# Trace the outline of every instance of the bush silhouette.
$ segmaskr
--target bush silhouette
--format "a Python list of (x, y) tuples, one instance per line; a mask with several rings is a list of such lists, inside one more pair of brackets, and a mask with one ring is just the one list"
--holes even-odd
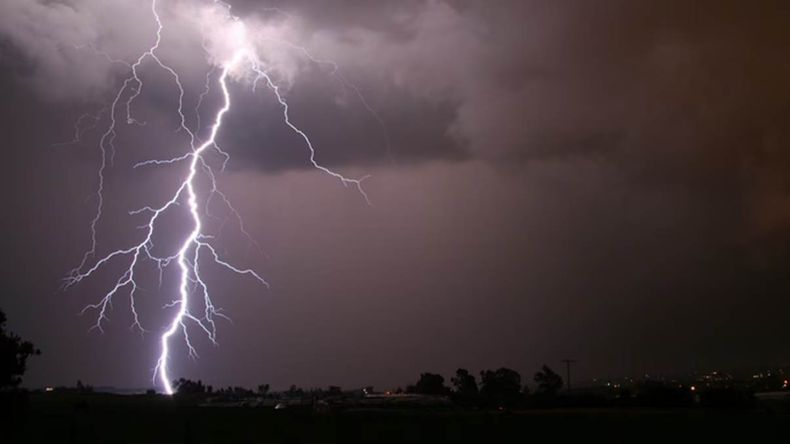
[(40, 354), (40, 352), (31, 342), (23, 340), (18, 336), (11, 332), (6, 331), (5, 324), (7, 319), (5, 313), (0, 310), (0, 390), (5, 389), (12, 389), (18, 387), (26, 370), (27, 364), (27, 359), (31, 356)]

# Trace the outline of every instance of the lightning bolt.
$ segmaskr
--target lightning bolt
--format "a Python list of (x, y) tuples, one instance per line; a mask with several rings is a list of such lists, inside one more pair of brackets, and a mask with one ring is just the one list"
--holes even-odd
[[(237, 71), (247, 71), (253, 76), (252, 91), (262, 82), (270, 90), (280, 106), (284, 123), (305, 143), (311, 167), (335, 179), (345, 186), (354, 188), (369, 205), (370, 201), (362, 185), (367, 176), (357, 179), (349, 178), (316, 162), (316, 150), (308, 135), (291, 121), (287, 101), (266, 66), (257, 55), (252, 44), (244, 40), (228, 59), (219, 64), (219, 75), (216, 80), (222, 94), (222, 107), (214, 114), (207, 139), (200, 141), (196, 135), (200, 130), (200, 107), (211, 89), (211, 70), (206, 75), (206, 81), (195, 110), (198, 117), (196, 130), (189, 129), (184, 108), (185, 89), (176, 70), (162, 60), (158, 54), (164, 29), (164, 23), (159, 13), (157, 0), (151, 0), (150, 10), (157, 27), (154, 43), (131, 63), (112, 58), (109, 54), (90, 48), (110, 62), (125, 65), (129, 71), (106, 111), (110, 120), (99, 140), (100, 163), (97, 172), (96, 209), (90, 223), (90, 246), (66, 279), (64, 286), (68, 288), (90, 277), (112, 262), (125, 261), (125, 266), (112, 287), (98, 302), (85, 306), (81, 313), (92, 311), (98, 313), (92, 329), (102, 331), (114, 298), (120, 291), (128, 291), (133, 322), (130, 328), (145, 332), (136, 307), (137, 292), (140, 287), (137, 276), (138, 267), (144, 260), (153, 261), (159, 269), (160, 286), (165, 269), (172, 264), (177, 264), (179, 280), (177, 296), (162, 308), (175, 310), (160, 336), (160, 352), (153, 370), (153, 378), (168, 395), (173, 393), (170, 364), (173, 339), (181, 334), (190, 357), (197, 358), (197, 352), (190, 339), (190, 327), (195, 327), (216, 344), (216, 318), (227, 318), (211, 299), (209, 288), (201, 274), (200, 264), (207, 259), (233, 273), (249, 276), (268, 289), (269, 283), (254, 270), (235, 266), (220, 256), (212, 242), (216, 238), (205, 231), (201, 205), (208, 217), (211, 200), (218, 197), (237, 220), (241, 232), (250, 239), (239, 214), (217, 185), (215, 172), (204, 155), (212, 149), (223, 157), (222, 170), (230, 157), (216, 142), (225, 118), (233, 106), (229, 84)], [(186, 174), (164, 202), (130, 211), (129, 216), (145, 216), (145, 222), (140, 226), (145, 234), (140, 241), (124, 248), (117, 249), (97, 259), (97, 235), (104, 208), (105, 176), (114, 159), (117, 122), (142, 126), (147, 123), (134, 118), (133, 103), (143, 92), (144, 83), (140, 75), (140, 67), (149, 60), (172, 78), (178, 94), (179, 131), (187, 135), (189, 149), (182, 155), (168, 159), (151, 159), (135, 164), (134, 168), (167, 166), (186, 163), (188, 167)], [(178, 207), (186, 207), (192, 224), (184, 227), (185, 236), (176, 252), (165, 256), (155, 254), (153, 239), (162, 216)], [(66, 143), (78, 143), (85, 128), (82, 123), (86, 120), (99, 121), (99, 115), (85, 115), (77, 121), (73, 140)], [(207, 178), (212, 187), (202, 196), (195, 184), (199, 177)], [(229, 18), (244, 28), (244, 23), (230, 14), (230, 6), (224, 4)], [(194, 311), (194, 300), (202, 302), (202, 314)], [(367, 109), (373, 112), (358, 89), (354, 88)], [(296, 46), (313, 61), (319, 62), (303, 48)]]

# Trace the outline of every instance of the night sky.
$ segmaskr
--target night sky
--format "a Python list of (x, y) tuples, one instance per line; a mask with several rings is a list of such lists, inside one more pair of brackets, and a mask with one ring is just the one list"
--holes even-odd
[[(520, 371), (527, 381), (542, 363), (559, 368), (561, 358), (576, 358), (579, 378), (786, 364), (790, 362), (790, 32), (790, 3), (783, 1), (567, 1), (501, 0), (272, 1), (236, 0), (232, 11), (255, 29), (305, 46), (318, 59), (335, 61), (376, 114), (324, 64), (310, 63), (301, 53), (274, 41), (266, 45), (291, 107), (292, 120), (312, 137), (321, 163), (353, 178), (371, 174), (364, 184), (373, 206), (331, 177), (310, 168), (304, 145), (283, 123), (278, 103), (264, 87), (253, 95), (244, 78), (231, 83), (234, 106), (218, 139), (231, 158), (219, 181), (260, 250), (241, 235), (233, 218), (222, 229), (218, 248), (236, 263), (260, 271), (272, 288), (216, 268), (207, 271), (216, 302), (234, 322), (219, 322), (217, 347), (195, 333), (196, 361), (178, 344), (171, 365), (174, 374), (221, 385), (403, 387), (427, 370), (448, 376), (460, 366), (476, 371), (504, 366)], [(3, 0), (0, 4), (0, 120), (4, 161), (0, 165), (0, 307), (7, 313), (11, 330), (36, 343), (43, 355), (31, 359), (26, 386), (72, 384), (78, 379), (97, 386), (148, 387), (175, 282), (165, 277), (161, 289), (150, 268), (137, 302), (147, 334), (132, 331), (127, 291), (119, 294), (103, 334), (92, 330), (96, 313), (79, 311), (105, 294), (122, 268), (115, 266), (63, 292), (60, 285), (89, 246), (99, 159), (98, 140), (109, 118), (83, 119), (81, 143), (63, 145), (74, 137), (74, 122), (84, 113), (98, 113), (111, 101), (128, 71), (94, 51), (131, 61), (151, 44), (155, 29), (148, 2), (127, 0)], [(163, 199), (184, 169), (131, 168), (136, 161), (178, 155), (189, 147), (179, 132), (174, 81), (148, 60), (140, 70), (146, 84), (133, 112), (146, 126), (119, 124), (114, 163), (107, 173), (105, 216), (99, 226), (99, 251), (104, 254), (140, 238), (139, 221), (126, 212)], [(182, 74), (188, 123), (196, 125), (194, 109), (209, 66), (194, 12), (212, 1), (160, 0), (165, 29), (160, 56)], [(172, 249), (183, 219), (177, 215), (166, 222), (158, 244)], [(221, 103), (215, 89), (201, 107), (204, 124)]]

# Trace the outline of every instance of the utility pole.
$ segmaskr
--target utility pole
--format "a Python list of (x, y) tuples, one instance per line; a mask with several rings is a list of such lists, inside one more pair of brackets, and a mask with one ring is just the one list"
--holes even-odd
[(571, 389), (571, 364), (577, 362), (576, 360), (569, 359), (565, 359), (561, 361), (566, 364), (566, 388), (568, 393), (570, 393)]

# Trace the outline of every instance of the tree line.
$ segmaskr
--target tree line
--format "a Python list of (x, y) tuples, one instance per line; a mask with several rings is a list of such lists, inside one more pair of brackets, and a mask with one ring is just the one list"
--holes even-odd
[[(411, 394), (423, 396), (437, 396), (448, 397), (453, 403), (464, 406), (474, 406), (494, 408), (509, 408), (519, 405), (528, 400), (541, 401), (550, 401), (558, 395), (563, 386), (563, 378), (545, 364), (532, 378), (536, 385), (535, 393), (531, 392), (527, 386), (522, 384), (522, 376), (516, 371), (505, 367), (494, 370), (485, 370), (480, 372), (479, 381), (468, 369), (459, 368), (451, 379), (449, 387), (442, 375), (428, 372), (422, 373), (415, 384), (395, 390), (395, 394)], [(337, 386), (330, 386), (327, 390), (321, 389), (305, 390), (293, 385), (288, 390), (277, 393), (272, 393), (268, 384), (259, 385), (255, 391), (240, 387), (231, 387), (216, 389), (202, 382), (182, 378), (173, 382), (177, 395), (189, 397), (211, 395), (217, 396), (240, 397), (303, 398), (312, 398), (316, 399), (343, 396), (344, 392)], [(363, 392), (367, 394), (373, 394), (373, 387), (366, 387)]]
[(563, 378), (548, 366), (544, 364), (541, 369), (533, 375), (533, 380), (536, 385), (535, 393), (531, 393), (527, 385), (522, 385), (522, 377), (517, 371), (504, 367), (494, 370), (484, 370), (480, 372), (479, 384), (475, 376), (466, 369), (462, 368), (456, 369), (455, 376), (450, 379), (451, 386), (447, 386), (442, 375), (431, 373), (422, 373), (416, 384), (407, 387), (406, 392), (423, 395), (448, 396), (457, 404), (471, 406), (475, 405), (491, 407), (512, 407), (521, 403), (529, 397), (541, 400), (548, 400), (557, 396), (563, 386)]

